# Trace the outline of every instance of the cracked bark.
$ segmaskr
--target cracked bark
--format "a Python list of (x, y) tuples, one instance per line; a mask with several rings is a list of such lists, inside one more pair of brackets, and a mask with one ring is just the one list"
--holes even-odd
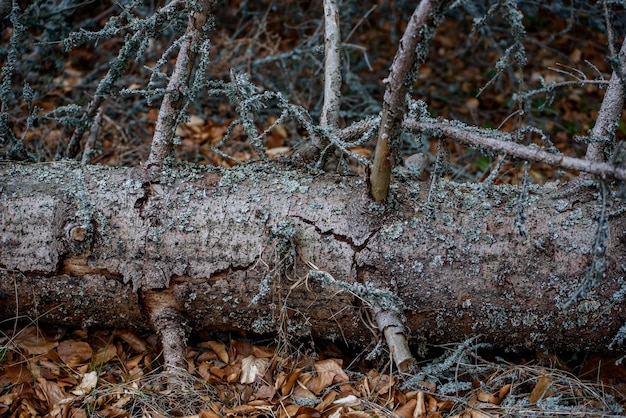
[[(158, 315), (149, 295), (166, 294), (164, 318), (175, 318), (192, 329), (245, 330), (264, 333), (286, 328), (290, 335), (336, 339), (363, 346), (372, 341), (372, 331), (359, 319), (365, 306), (389, 311), (390, 295), (398, 295), (402, 306), (395, 306), (409, 335), (436, 344), (483, 334), (486, 341), (510, 348), (604, 350), (626, 319), (623, 303), (626, 242), (625, 205), (611, 207), (605, 278), (585, 299), (567, 311), (559, 308), (577, 288), (588, 267), (599, 206), (592, 189), (581, 187), (567, 195), (549, 187), (532, 189), (525, 209), (528, 239), (521, 238), (515, 223), (519, 198), (517, 188), (502, 185), (481, 193), (479, 185), (460, 185), (443, 181), (434, 193), (431, 207), (424, 204), (429, 185), (397, 175), (388, 204), (370, 202), (364, 178), (310, 174), (273, 162), (243, 165), (232, 170), (203, 170), (196, 166), (164, 167), (161, 184), (149, 184), (142, 168), (114, 168), (57, 163), (32, 165), (0, 164), (0, 318), (36, 318), (41, 322), (83, 326), (152, 328)], [(314, 264), (347, 286), (341, 287), (315, 280), (308, 263)], [(290, 264), (284, 259), (291, 249), (297, 255)]]

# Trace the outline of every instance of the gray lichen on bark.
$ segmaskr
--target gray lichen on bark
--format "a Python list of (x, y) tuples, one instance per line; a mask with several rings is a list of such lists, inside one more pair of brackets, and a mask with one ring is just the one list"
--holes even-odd
[[(480, 334), (513, 347), (606, 346), (625, 320), (622, 305), (610, 297), (622, 287), (625, 220), (620, 207), (611, 207), (605, 277), (584, 299), (586, 309), (555, 309), (567, 300), (585, 274), (592, 255), (590, 251), (596, 227), (597, 206), (592, 189), (581, 187), (567, 206), (557, 188), (528, 185), (526, 238), (521, 237), (514, 223), (519, 189), (513, 186), (493, 186), (484, 191), (479, 184), (459, 184), (442, 179), (434, 193), (431, 205), (426, 205), (427, 186), (399, 175), (390, 190), (395, 198), (395, 211), (373, 211), (360, 178), (334, 175), (314, 176), (276, 162), (243, 165), (228, 172), (232, 180), (224, 183), (222, 170), (170, 167), (163, 171), (161, 184), (149, 184), (142, 169), (120, 169), (52, 163), (30, 166), (2, 163), (0, 204), (2, 236), (0, 262), (3, 266), (3, 316), (14, 314), (15, 284), (21, 296), (20, 313), (29, 314), (35, 309), (50, 309), (50, 321), (147, 325), (146, 318), (133, 319), (133, 311), (141, 311), (140, 302), (133, 298), (133, 289), (168, 291), (191, 327), (259, 329), (259, 308), (268, 320), (279, 316), (272, 308), (276, 295), (289, 295), (287, 304), (298, 317), (291, 320), (314, 333), (340, 335), (360, 344), (372, 337), (360, 323), (353, 322), (363, 305), (355, 296), (337, 286), (306, 279), (290, 290), (310, 270), (307, 260), (347, 285), (352, 283), (394, 293), (402, 300), (407, 329), (434, 342)], [(272, 280), (268, 294), (251, 304), (268, 272), (276, 271), (275, 242), (268, 242), (268, 232), (286, 222), (292, 225), (296, 258), (289, 275), (296, 281)], [(80, 190), (90, 202), (94, 238), (88, 249), (74, 254), (62, 241), (68, 220), (76, 220), (76, 199)], [(80, 297), (66, 297), (94, 280), (110, 283), (129, 299), (116, 317), (102, 318), (104, 298), (82, 292)], [(64, 301), (63, 313), (52, 308), (42, 297), (50, 292)], [(82, 285), (64, 288), (71, 279)], [(16, 269), (27, 276), (10, 275)], [(36, 286), (40, 291), (28, 291), (28, 286)]]

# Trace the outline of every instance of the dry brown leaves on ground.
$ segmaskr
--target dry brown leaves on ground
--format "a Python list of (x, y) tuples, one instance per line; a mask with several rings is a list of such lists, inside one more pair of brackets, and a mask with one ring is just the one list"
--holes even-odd
[(30, 326), (0, 341), (1, 368), (0, 373), (0, 416), (17, 417), (68, 417), (195, 416), (205, 418), (230, 417), (329, 417), (416, 417), (425, 418), (448, 417), (493, 417), (559, 409), (555, 416), (569, 410), (571, 416), (611, 416), (605, 411), (619, 409), (610, 392), (623, 401), (625, 368), (600, 357), (590, 357), (580, 372), (602, 378), (612, 389), (601, 392), (575, 378), (565, 370), (555, 368), (558, 362), (551, 358), (552, 368), (483, 363), (473, 371), (482, 370), (482, 375), (469, 375), (460, 361), (456, 364), (458, 379), (453, 390), (438, 376), (430, 376), (405, 389), (401, 376), (367, 369), (358, 372), (345, 369), (342, 358), (325, 358), (321, 355), (290, 355), (277, 353), (273, 348), (233, 339), (229, 344), (214, 340), (200, 342), (187, 351), (187, 369), (172, 383), (159, 372), (157, 337), (153, 335), (143, 338), (130, 331), (77, 331), (57, 339), (45, 335), (35, 327)]

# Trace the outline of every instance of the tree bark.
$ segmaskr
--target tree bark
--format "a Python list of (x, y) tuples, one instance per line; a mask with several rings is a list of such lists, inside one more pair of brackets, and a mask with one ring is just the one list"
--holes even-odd
[[(363, 178), (333, 175), (313, 175), (272, 161), (258, 164), (245, 164), (230, 170), (206, 169), (195, 166), (165, 167), (159, 183), (150, 183), (142, 168), (114, 168), (62, 163), (27, 165), (0, 162), (0, 319), (29, 318), (44, 322), (83, 326), (150, 328), (156, 311), (183, 318), (191, 328), (240, 329), (263, 333), (280, 329), (289, 335), (322, 337), (364, 346), (378, 333), (369, 327), (364, 308), (398, 312), (412, 337), (434, 343), (456, 341), (482, 333), (485, 341), (510, 348), (605, 350), (625, 320), (626, 218), (623, 205), (610, 207), (605, 274), (600, 284), (570, 309), (561, 309), (586, 275), (600, 207), (595, 188), (558, 189), (554, 186), (532, 187), (527, 201), (520, 203), (520, 190), (511, 186), (494, 186), (483, 192), (479, 186), (441, 181), (429, 205), (425, 204), (429, 186), (399, 172), (387, 203), (372, 203)], [(527, 238), (520, 236), (515, 221), (523, 205)]]

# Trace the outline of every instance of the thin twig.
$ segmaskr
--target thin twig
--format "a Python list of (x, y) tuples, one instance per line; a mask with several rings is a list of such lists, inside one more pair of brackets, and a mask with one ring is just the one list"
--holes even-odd
[(89, 135), (86, 141), (82, 157), (81, 164), (86, 165), (95, 152), (94, 150), (99, 134), (102, 121), (103, 113), (103, 108), (99, 107), (95, 117), (92, 125), (89, 131)]

